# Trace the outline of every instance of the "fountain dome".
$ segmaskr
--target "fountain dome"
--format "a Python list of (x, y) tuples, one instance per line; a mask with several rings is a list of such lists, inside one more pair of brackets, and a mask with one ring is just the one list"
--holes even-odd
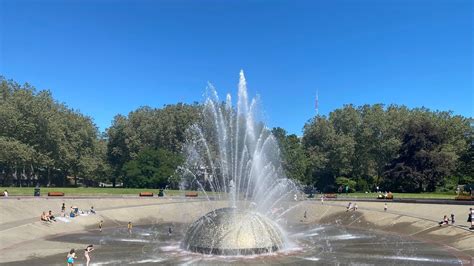
[(210, 212), (195, 221), (190, 227), (187, 232), (183, 243), (183, 247), (191, 251), (207, 254), (232, 255), (244, 255), (259, 254), (273, 252), (282, 248), (283, 244), (282, 235), (278, 227), (268, 218), (256, 212), (249, 210), (242, 210), (235, 208), (222, 208)]

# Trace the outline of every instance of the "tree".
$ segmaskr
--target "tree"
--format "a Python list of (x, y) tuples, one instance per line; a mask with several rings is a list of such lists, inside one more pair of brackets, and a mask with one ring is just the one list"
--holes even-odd
[(412, 192), (434, 191), (437, 185), (441, 183), (445, 177), (450, 175), (455, 168), (456, 155), (446, 142), (446, 134), (434, 125), (433, 121), (426, 119), (419, 120), (412, 120), (409, 125), (404, 137), (400, 152), (400, 156), (394, 160), (388, 168), (386, 175), (385, 186), (395, 191)]
[(174, 174), (176, 169), (183, 161), (181, 157), (173, 153), (163, 149), (156, 150), (147, 148), (138, 153), (137, 158), (130, 161), (125, 164), (123, 169), (125, 174), (124, 181), (124, 187), (146, 188), (166, 188), (168, 181)]
[(272, 134), (277, 140), (280, 148), (282, 160), (282, 166), (287, 176), (292, 179), (300, 181), (307, 184), (311, 183), (306, 174), (307, 161), (300, 138), (293, 134), (288, 135), (284, 129), (278, 127), (272, 129)]

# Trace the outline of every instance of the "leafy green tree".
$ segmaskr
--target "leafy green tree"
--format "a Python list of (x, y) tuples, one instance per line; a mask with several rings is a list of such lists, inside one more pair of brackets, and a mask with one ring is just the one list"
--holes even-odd
[(168, 181), (174, 174), (176, 169), (183, 161), (181, 157), (169, 151), (162, 149), (157, 150), (146, 148), (138, 153), (137, 157), (129, 162), (125, 163), (124, 168), (125, 175), (124, 180), (124, 186), (138, 188), (166, 188)]
[(278, 127), (272, 129), (272, 134), (278, 141), (281, 153), (282, 165), (287, 177), (300, 181), (307, 184), (311, 183), (306, 174), (307, 163), (307, 159), (305, 155), (304, 150), (300, 138), (293, 134), (288, 135), (284, 129)]

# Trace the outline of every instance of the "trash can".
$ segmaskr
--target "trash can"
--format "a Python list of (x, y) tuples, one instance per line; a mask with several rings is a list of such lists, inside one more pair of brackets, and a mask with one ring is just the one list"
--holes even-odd
[(34, 195), (35, 197), (39, 197), (40, 195), (40, 188), (38, 187), (37, 186), (34, 190)]
[(159, 189), (158, 197), (163, 197), (164, 195), (163, 189)]

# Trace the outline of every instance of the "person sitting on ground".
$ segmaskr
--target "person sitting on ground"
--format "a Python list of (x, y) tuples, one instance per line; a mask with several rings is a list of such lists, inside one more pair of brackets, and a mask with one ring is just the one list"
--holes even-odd
[(53, 215), (51, 210), (50, 209), (47, 215), (49, 219), (56, 222), (56, 219), (54, 215)]
[(356, 202), (353, 207), (353, 211), (356, 211), (358, 208), (358, 206)]
[(48, 217), (45, 212), (43, 212), (40, 219), (42, 220), (40, 221), (51, 222), (51, 221)]
[(69, 217), (73, 218), (77, 216), (76, 215), (73, 208), (71, 206), (71, 208), (70, 212)]
[(90, 211), (90, 213), (95, 214), (96, 214), (95, 209), (94, 211), (94, 206), (91, 206)]
[(447, 215), (444, 215), (443, 220), (439, 222), (439, 226), (442, 226), (444, 223), (444, 225), (448, 225), (449, 224), (449, 220)]

